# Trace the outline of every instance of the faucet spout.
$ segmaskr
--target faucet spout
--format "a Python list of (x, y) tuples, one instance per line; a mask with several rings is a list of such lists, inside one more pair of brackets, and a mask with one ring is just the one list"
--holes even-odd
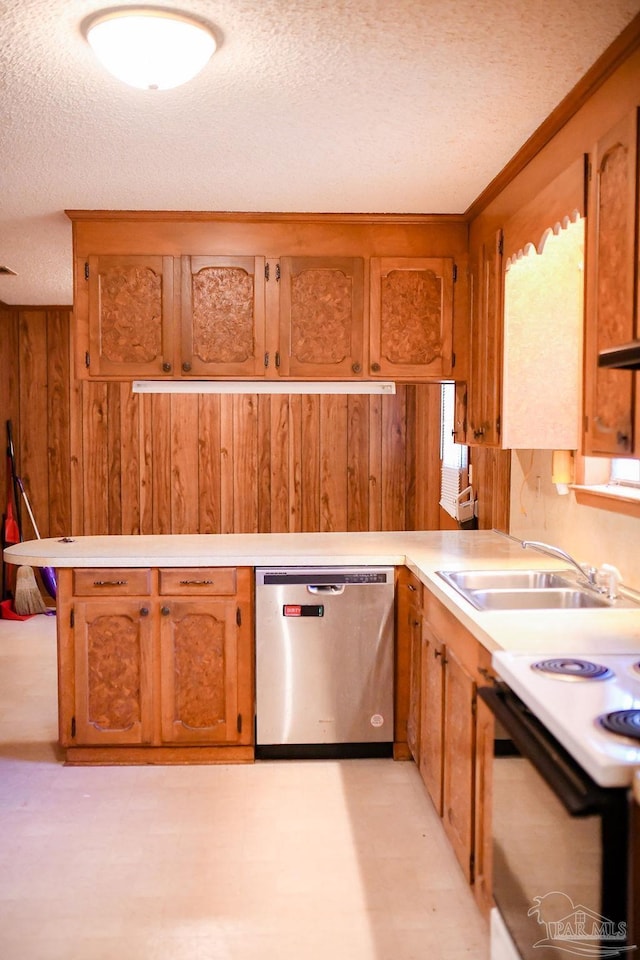
[(560, 548), (543, 542), (522, 540), (521, 543), (523, 548), (532, 548), (570, 563), (581, 575), (585, 577), (590, 586), (597, 589), (597, 572), (594, 567), (582, 565), (569, 554)]

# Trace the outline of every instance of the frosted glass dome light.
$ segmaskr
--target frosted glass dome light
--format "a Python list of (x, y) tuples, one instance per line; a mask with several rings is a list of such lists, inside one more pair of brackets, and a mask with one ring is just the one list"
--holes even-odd
[(130, 86), (147, 90), (161, 90), (173, 88), (185, 83), (197, 75), (206, 64), (216, 49), (216, 41), (212, 32), (205, 24), (174, 11), (151, 7), (130, 7), (104, 11), (88, 19), (82, 27), (87, 40), (99, 60), (111, 74)]

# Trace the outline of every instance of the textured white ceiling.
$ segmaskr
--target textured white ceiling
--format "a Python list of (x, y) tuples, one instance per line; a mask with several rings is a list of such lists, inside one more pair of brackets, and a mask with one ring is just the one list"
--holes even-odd
[(173, 4), (213, 22), (217, 28), (220, 48), (200, 76), (181, 88), (163, 92), (138, 91), (120, 84), (98, 66), (78, 26), (94, 10), (117, 4), (95, 0), (0, 0), (0, 262), (19, 272), (17, 277), (0, 277), (0, 301), (25, 304), (64, 304), (72, 301), (71, 228), (63, 209), (169, 209), (202, 210), (462, 213), (640, 9), (640, 0), (281, 0), (187, 0)]

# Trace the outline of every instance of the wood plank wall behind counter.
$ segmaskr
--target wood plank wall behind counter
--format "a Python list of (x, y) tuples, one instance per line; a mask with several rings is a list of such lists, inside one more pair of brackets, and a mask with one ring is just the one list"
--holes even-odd
[(73, 484), (74, 512), (85, 534), (290, 532), (437, 528), (439, 488), (439, 385), (399, 386), (396, 396), (234, 395), (132, 395), (128, 383), (80, 383), (75, 387), (77, 417), (73, 440), (78, 468)]
[[(2, 417), (13, 421), (18, 462), (42, 536), (155, 533), (325, 531), (438, 528), (439, 483), (439, 385), (400, 385), (395, 397), (380, 396), (132, 395), (129, 383), (73, 382), (70, 377), (70, 309), (13, 308), (0, 305), (0, 355), (5, 369), (0, 388)], [(35, 535), (25, 515), (25, 540)]]

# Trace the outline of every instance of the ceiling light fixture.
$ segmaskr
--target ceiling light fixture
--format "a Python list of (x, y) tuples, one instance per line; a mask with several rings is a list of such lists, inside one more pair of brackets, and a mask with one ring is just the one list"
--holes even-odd
[(210, 26), (187, 15), (170, 10), (147, 6), (136, 6), (102, 11), (84, 21), (81, 29), (96, 56), (109, 72), (122, 81), (134, 87), (147, 90), (169, 89), (186, 83), (200, 72), (216, 49), (216, 40)]

